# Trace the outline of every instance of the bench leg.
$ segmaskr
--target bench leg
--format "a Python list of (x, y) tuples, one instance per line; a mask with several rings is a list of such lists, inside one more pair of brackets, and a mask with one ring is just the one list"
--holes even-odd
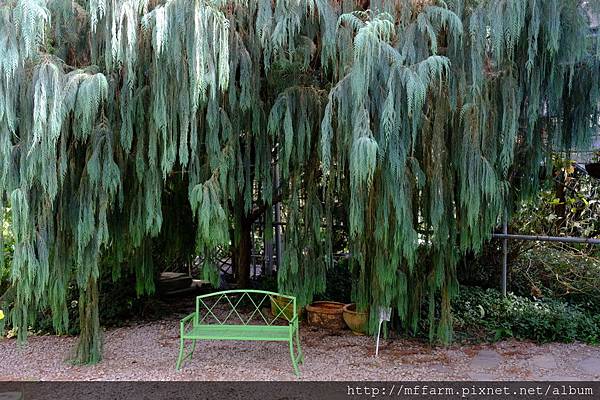
[(180, 339), (180, 350), (178, 360), (176, 366), (176, 370), (179, 371), (184, 357), (184, 340), (182, 336)]
[(293, 338), (293, 337), (290, 333), (289, 344), (290, 352), (292, 363), (293, 368), (296, 376), (299, 377), (300, 373), (298, 367), (296, 356), (294, 353)]
[(190, 354), (189, 355), (190, 360), (192, 359), (193, 355), (194, 351), (195, 353), (196, 345), (196, 341), (198, 340), (194, 339), (193, 338), (192, 350)]
[(298, 361), (299, 363), (303, 363), (304, 361), (304, 357), (302, 352), (299, 334), (299, 328), (300, 327), (296, 326), (296, 330), (295, 335), (297, 351), (298, 351)]
[(192, 349), (190, 353), (186, 354), (185, 353), (185, 345), (184, 340), (182, 337), (180, 340), (180, 350), (176, 368), (179, 371), (184, 360), (189, 357), (191, 360), (196, 347), (196, 343), (197, 339), (189, 339), (192, 340)]

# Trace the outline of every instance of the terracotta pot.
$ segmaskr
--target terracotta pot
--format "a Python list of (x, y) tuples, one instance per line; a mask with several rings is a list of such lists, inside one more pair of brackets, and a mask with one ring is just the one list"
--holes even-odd
[(343, 318), (348, 327), (351, 329), (354, 334), (359, 335), (365, 335), (367, 332), (368, 320), (369, 316), (367, 311), (361, 312), (356, 311), (356, 303), (351, 303), (353, 304), (348, 304), (343, 307)]
[[(276, 296), (271, 296), (271, 312), (273, 316), (279, 315), (278, 319), (279, 318), (289, 321), (293, 318), (293, 305), (288, 298)], [(299, 318), (302, 316), (303, 308), (297, 305), (297, 314)], [(280, 314), (281, 310), (284, 312)]]
[(317, 301), (306, 307), (309, 325), (317, 326), (334, 330), (346, 329), (346, 325), (342, 317), (344, 304), (342, 303), (327, 301)]

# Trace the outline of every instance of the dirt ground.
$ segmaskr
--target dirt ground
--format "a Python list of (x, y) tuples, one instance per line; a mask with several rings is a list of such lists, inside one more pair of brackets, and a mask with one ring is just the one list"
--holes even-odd
[[(541, 345), (511, 340), (488, 345), (455, 345), (448, 347), (433, 347), (416, 340), (383, 340), (378, 358), (374, 356), (375, 345), (373, 337), (355, 336), (349, 331), (337, 334), (303, 325), (301, 329), (301, 340), (306, 362), (301, 367), (301, 380), (559, 380), (600, 380), (600, 348), (578, 343)], [(107, 330), (104, 335), (104, 360), (94, 366), (74, 366), (67, 361), (76, 342), (75, 337), (41, 336), (30, 337), (28, 344), (23, 347), (18, 346), (15, 339), (0, 339), (0, 380), (8, 381), (21, 380), (126, 380), (131, 381), (144, 380), (295, 380), (290, 361), (287, 343), (271, 342), (200, 341), (193, 359), (187, 361), (180, 373), (175, 370), (178, 347), (179, 324), (177, 318)]]

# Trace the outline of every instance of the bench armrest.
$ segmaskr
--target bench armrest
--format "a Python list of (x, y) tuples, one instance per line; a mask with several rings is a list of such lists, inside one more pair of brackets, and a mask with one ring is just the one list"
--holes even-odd
[(185, 331), (186, 324), (187, 326), (191, 320), (195, 317), (196, 313), (195, 312), (187, 316), (180, 321), (180, 328), (182, 336)]
[(195, 312), (187, 316), (181, 320), (181, 323), (185, 323), (187, 322), (197, 314)]

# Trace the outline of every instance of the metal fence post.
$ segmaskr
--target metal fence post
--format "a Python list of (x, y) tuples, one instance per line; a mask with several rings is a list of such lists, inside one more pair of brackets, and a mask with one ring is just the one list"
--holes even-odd
[[(502, 295), (505, 297), (507, 293), (507, 273), (508, 251), (508, 239), (505, 237), (503, 240), (503, 261), (501, 277), (501, 287)], [(508, 215), (506, 206), (504, 210), (503, 223), (503, 234), (506, 235), (508, 234)]]

